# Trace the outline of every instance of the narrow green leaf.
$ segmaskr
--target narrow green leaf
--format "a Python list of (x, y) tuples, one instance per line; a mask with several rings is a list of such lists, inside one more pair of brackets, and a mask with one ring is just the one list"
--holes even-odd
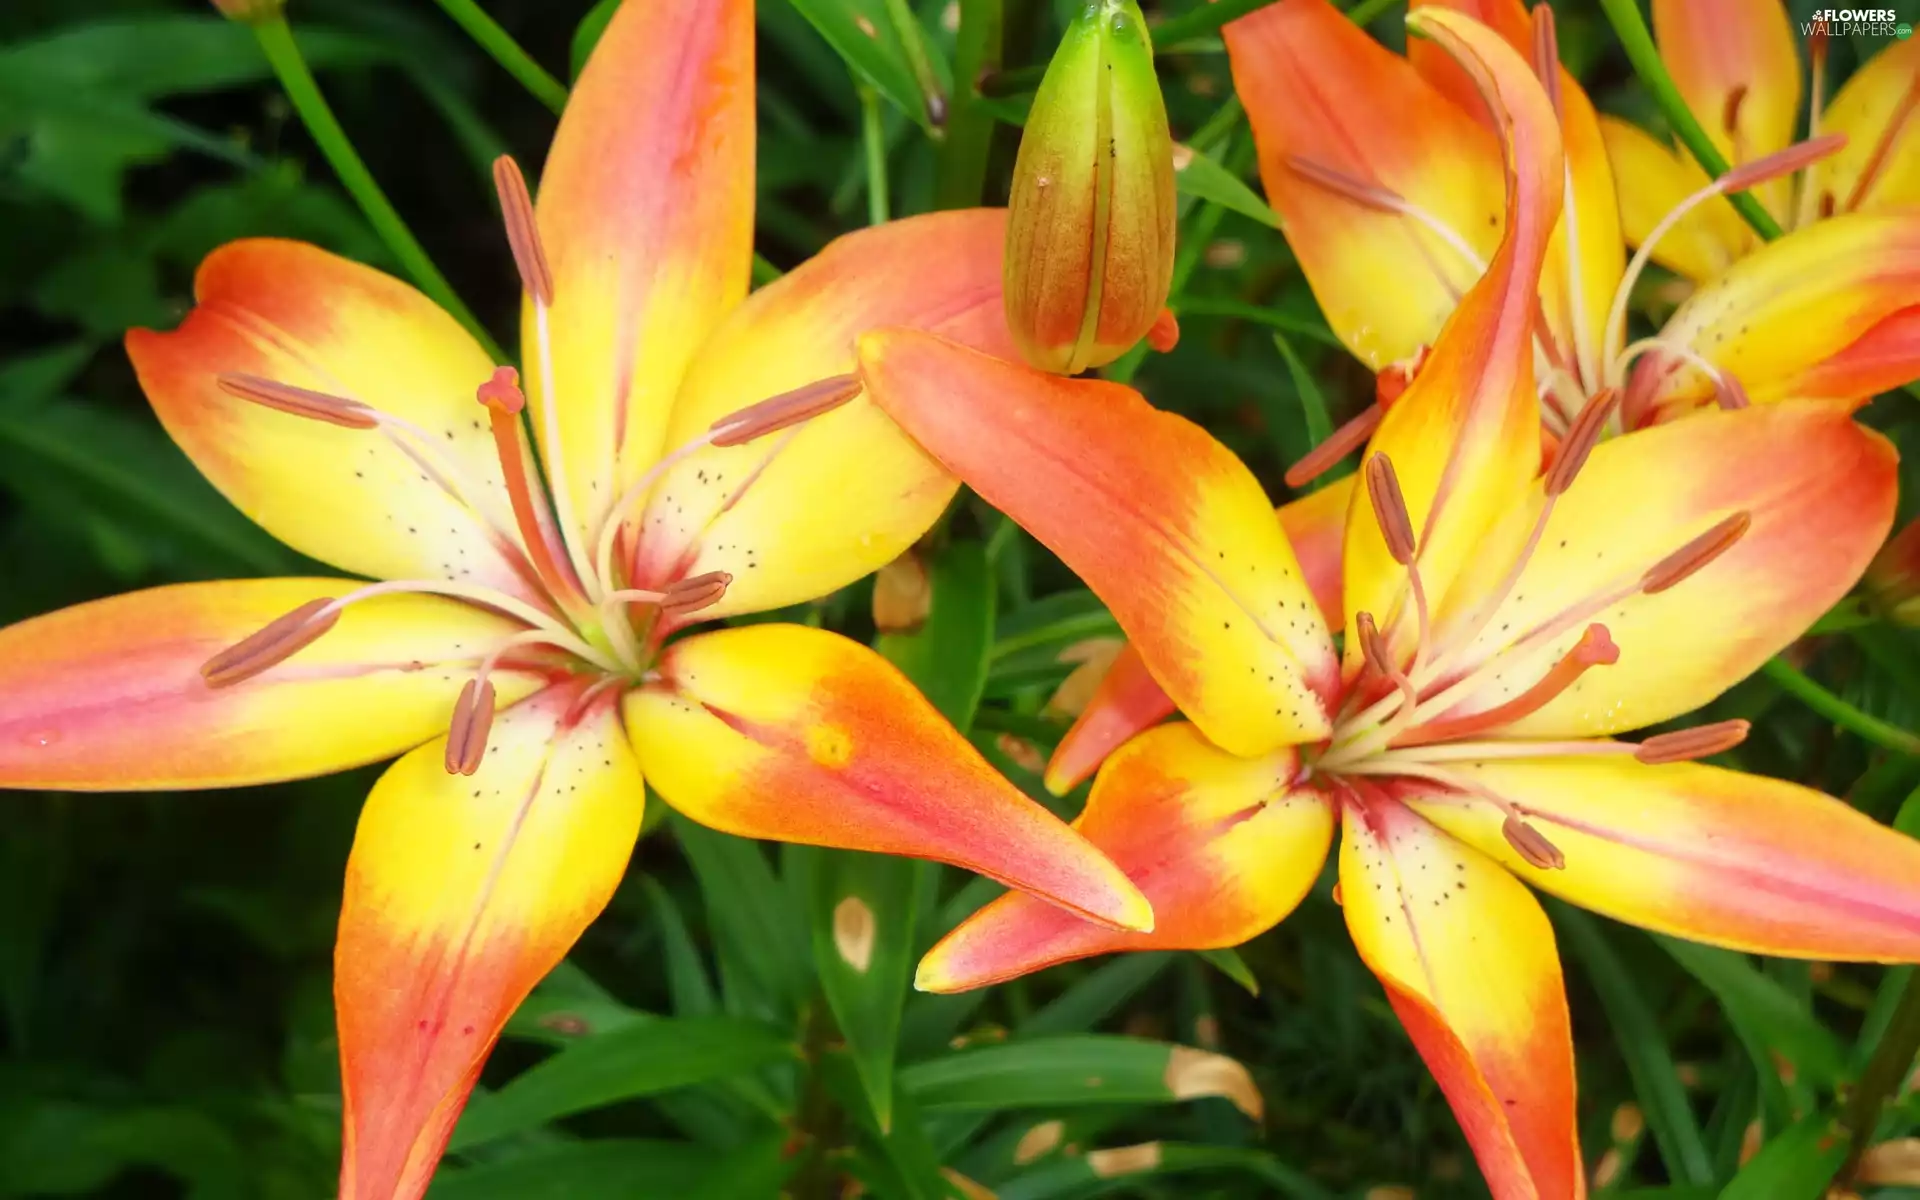
[(1762, 1077), (1782, 1078), (1789, 1090), (1809, 1085), (1827, 1091), (1837, 1085), (1844, 1074), (1845, 1054), (1836, 1037), (1815, 1016), (1808, 1007), (1776, 981), (1763, 974), (1745, 955), (1655, 934), (1653, 939), (1717, 997), (1748, 1048)]
[(1181, 193), (1217, 204), (1275, 229), (1280, 227), (1279, 215), (1244, 182), (1214, 159), (1189, 145), (1175, 147), (1176, 185)]
[(1300, 400), (1309, 446), (1317, 446), (1332, 435), (1333, 425), (1325, 398), (1314, 378), (1282, 332), (1272, 334), (1275, 345), (1285, 362), (1296, 393)]
[(917, 123), (931, 129), (926, 90), (916, 74), (913, 54), (906, 39), (921, 37), (918, 28), (901, 28), (884, 0), (789, 0), (852, 69)]
[(1558, 902), (1551, 907), (1565, 947), (1579, 959), (1608, 1016), (1643, 1113), (1669, 1174), (1683, 1183), (1709, 1185), (1715, 1182), (1712, 1161), (1663, 1035), (1638, 989), (1593, 917)]
[(1242, 956), (1233, 948), (1198, 951), (1197, 956), (1212, 966), (1246, 991), (1249, 995), (1257, 997), (1260, 993), (1259, 983)]
[(1082, 1156), (1058, 1157), (994, 1187), (997, 1200), (1078, 1200), (1132, 1190), (1150, 1180), (1201, 1171), (1250, 1177), (1269, 1186), (1263, 1195), (1289, 1200), (1335, 1200), (1335, 1193), (1314, 1182), (1310, 1177), (1262, 1151), (1229, 1147), (1154, 1142), (1090, 1151)]
[[(745, 976), (739, 982), (752, 986), (755, 1000), (770, 1012), (793, 1013), (812, 988), (813, 963), (802, 910), (797, 910), (756, 843), (709, 830), (674, 813), (668, 819), (698, 878), (717, 947), (739, 951), (732, 961)], [(730, 961), (722, 954), (723, 967)]]
[(926, 863), (892, 856), (843, 851), (824, 854), (815, 878), (811, 943), (819, 979), (882, 1132), (892, 1124), (894, 1068), (903, 1006), (912, 978), (916, 893), (931, 873)]
[(710, 1017), (647, 1021), (580, 1042), (535, 1065), (495, 1093), (474, 1099), (455, 1131), (449, 1147), (458, 1150), (535, 1127), (550, 1120), (624, 1100), (661, 1093), (753, 1070), (795, 1056), (795, 1047), (785, 1036), (760, 1023), (736, 1018)]
[(1817, 1113), (1797, 1123), (1766, 1143), (1721, 1192), (1718, 1200), (1820, 1200), (1847, 1156), (1848, 1141), (1827, 1114)]
[(724, 1162), (712, 1168), (699, 1185), (679, 1196), (676, 1200), (741, 1200), (779, 1195), (782, 1186), (794, 1171), (800, 1160), (788, 1152), (789, 1133), (782, 1131), (728, 1152)]
[(661, 934), (668, 984), (675, 1014), (683, 1017), (707, 1015), (717, 1011), (718, 1007), (710, 978), (678, 905), (662, 885), (650, 876), (641, 876), (638, 882), (648, 897), (649, 906)]
[(570, 52), (570, 70), (572, 76), (576, 81), (622, 0), (599, 0), (577, 24), (571, 41)]
[(950, 721), (963, 732), (970, 727), (986, 681), (995, 628), (995, 594), (984, 545), (974, 540), (949, 544), (926, 564), (932, 600), (924, 625), (913, 633), (885, 634), (876, 639), (875, 649), (901, 669)]
[(441, 1171), (428, 1193), (428, 1200), (568, 1200), (589, 1195), (599, 1200), (678, 1200), (712, 1173), (715, 1156), (712, 1149), (685, 1142), (638, 1140), (606, 1140), (543, 1146), (505, 1160), (464, 1169)]
[(1150, 951), (1123, 955), (1103, 964), (1074, 984), (1018, 1026), (1021, 1036), (1036, 1036), (1089, 1031), (1163, 973), (1175, 961), (1172, 952)]
[(1262, 1099), (1243, 1065), (1224, 1056), (1172, 1044), (1118, 1036), (1075, 1035), (1017, 1041), (963, 1051), (907, 1067), (900, 1072), (899, 1083), (926, 1110), (1012, 1109), (1064, 1105), (1123, 1103), (1165, 1103), (1202, 1096), (1223, 1096), (1256, 1120), (1263, 1110)]

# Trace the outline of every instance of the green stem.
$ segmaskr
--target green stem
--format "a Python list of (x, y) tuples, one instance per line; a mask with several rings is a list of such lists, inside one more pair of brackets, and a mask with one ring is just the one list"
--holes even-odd
[(342, 183), (375, 230), (417, 285), (472, 333), (498, 362), (503, 358), (498, 347), (435, 266), (365, 166), (320, 91), (283, 17), (275, 17), (252, 24), (253, 31), (297, 114)]
[(885, 141), (880, 104), (874, 89), (861, 84), (858, 91), (863, 116), (862, 127), (865, 158), (869, 224), (878, 225), (888, 222), (890, 212)]
[(1001, 65), (1005, 22), (1003, 0), (960, 0), (955, 63), (955, 86), (944, 139), (936, 166), (935, 205), (943, 209), (975, 206), (981, 202), (995, 122), (981, 102), (983, 82), (995, 76)]
[(1848, 1179), (1871, 1141), (1883, 1106), (1899, 1091), (1920, 1053), (1920, 970), (1911, 974), (1893, 1015), (1843, 1109), (1841, 1123), (1850, 1137), (1849, 1157), (1836, 1178)]
[(1353, 23), (1362, 26), (1368, 25), (1396, 4), (1400, 0), (1361, 0), (1345, 13)]
[(883, 0), (884, 6), (905, 51), (910, 68), (921, 90), (930, 123), (937, 128), (943, 125), (945, 100), (931, 62), (923, 29), (908, 0)]
[(1839, 726), (1876, 745), (1897, 753), (1920, 757), (1920, 736), (1884, 721), (1856, 708), (1780, 658), (1773, 658), (1763, 665), (1762, 672), (1778, 686)]
[[(1676, 135), (1710, 178), (1718, 178), (1731, 168), (1690, 109), (1667, 70), (1638, 7), (1639, 0), (1599, 0), (1637, 75), (1656, 101)], [(1769, 213), (1750, 193), (1742, 192), (1727, 197), (1751, 227), (1765, 240), (1779, 239), (1783, 231)]]
[(503, 68), (537, 99), (556, 114), (561, 113), (567, 100), (568, 89), (538, 64), (514, 41), (512, 37), (472, 0), (436, 0), (442, 9)]
[(1273, 2), (1273, 0), (1214, 0), (1213, 4), (1203, 4), (1177, 17), (1160, 24), (1152, 33), (1156, 49), (1170, 49), (1183, 42), (1214, 33), (1227, 23)]

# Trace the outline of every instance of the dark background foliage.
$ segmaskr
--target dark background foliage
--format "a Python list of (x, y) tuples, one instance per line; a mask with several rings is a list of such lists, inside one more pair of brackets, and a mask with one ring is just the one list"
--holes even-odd
[[(806, 891), (821, 872), (865, 868), (724, 839), (675, 822), (649, 832), (613, 905), (508, 1033), (483, 1080), (498, 1089), (562, 1047), (621, 1035), (650, 1014), (756, 1021), (808, 1049), (817, 1070), (747, 1057), (734, 1077), (672, 1089), (654, 1061), (593, 1103), (575, 1097), (457, 1153), (436, 1196), (760, 1196), (786, 1185), (829, 1196), (846, 1170), (883, 1196), (941, 1195), (940, 1161), (1006, 1196), (1371, 1196), (1472, 1197), (1486, 1194), (1445, 1104), (1350, 946), (1326, 879), (1298, 914), (1242, 951), (1259, 995), (1195, 956), (1154, 955), (1068, 966), (961, 1001), (912, 996), (904, 1009), (899, 1062), (941, 1061), (952, 1041), (1100, 1030), (1217, 1049), (1248, 1065), (1267, 1103), (1258, 1125), (1221, 1098), (1086, 1105), (1041, 1076), (996, 1082), (977, 1113), (897, 1110), (893, 1133), (872, 1130), (816, 990)], [(0, 620), (156, 583), (299, 571), (301, 562), (233, 512), (173, 448), (146, 409), (118, 341), (129, 325), (171, 326), (187, 309), (195, 263), (221, 241), (261, 233), (303, 238), (393, 271), (397, 265), (329, 173), (247, 32), (190, 0), (9, 0), (0, 22)], [(339, 1106), (329, 990), (332, 929), (355, 815), (376, 770), (220, 794), (0, 796), (0, 1195), (297, 1199), (332, 1194)], [(1813, 1198), (1833, 1174), (1836, 1115), (1886, 1027), (1908, 971), (1761, 961), (1685, 947), (1555, 907), (1574, 1009), (1587, 1159), (1623, 1196)], [(356, 146), (455, 288), (497, 334), (510, 333), (518, 299), (485, 168), (503, 150), (536, 170), (554, 119), (426, 0), (297, 0), (293, 17), (304, 49)], [(1351, 413), (1372, 384), (1329, 339), (1282, 238), (1256, 220), (1183, 199), (1181, 294), (1195, 302), (1177, 353), (1144, 362), (1137, 380), (1155, 401), (1198, 418), (1245, 456), (1279, 497), (1281, 469), (1309, 447), (1308, 412)], [(1059, 651), (1113, 625), (1057, 563), (975, 503), (928, 549), (938, 601), (919, 643), (889, 648), (951, 686), (989, 757), (1038, 795), (1032, 764), (1062, 728), (1041, 706), (1069, 668)], [(868, 218), (860, 88), (796, 0), (760, 0), (760, 252), (787, 267)], [(1742, 765), (1829, 788), (1875, 816), (1920, 832), (1920, 761), (1868, 747), (1759, 679), (1736, 689), (1708, 714), (1757, 719)], [(1870, 623), (1807, 643), (1797, 660), (1860, 708), (1911, 729), (1920, 704), (1920, 641)], [(1216, 41), (1160, 60), (1176, 134), (1255, 186), (1250, 138)], [(1556, 0), (1565, 55), (1602, 107), (1659, 125), (1595, 7)], [(554, 75), (569, 78), (587, 0), (492, 0), (489, 12)], [(923, 211), (935, 202), (937, 147), (895, 109), (882, 107), (892, 211)], [(1066, 4), (1010, 0), (1008, 67), (1044, 62)], [(944, 872), (918, 875), (921, 943), (986, 893)], [(1159, 1167), (1109, 1180), (1071, 1151), (1162, 1141)], [(817, 607), (828, 625), (870, 637), (865, 584)], [(1868, 418), (1914, 448), (1914, 400), (1881, 399)], [(1002, 200), (1017, 131), (996, 130), (984, 198)], [(1877, 1141), (1920, 1126), (1920, 1101), (1907, 1089), (1871, 1134)], [(1053, 1120), (1062, 1150), (1017, 1163), (1019, 1141)], [(945, 3), (920, 4), (936, 55), (949, 52)], [(1397, 42), (1400, 5), (1372, 25)], [(1859, 48), (1840, 44), (1834, 62), (1843, 76)]]

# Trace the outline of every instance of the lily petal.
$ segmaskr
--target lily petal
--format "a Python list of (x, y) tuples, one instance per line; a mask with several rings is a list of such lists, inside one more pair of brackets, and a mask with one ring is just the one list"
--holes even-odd
[[(1732, 411), (1717, 410), (1601, 443), (1557, 505), (1509, 597), (1490, 616), (1459, 665), (1479, 663), (1562, 614), (1582, 610), (1604, 622), (1620, 652), (1617, 663), (1588, 671), (1560, 697), (1507, 729), (1520, 737), (1592, 736), (1642, 727), (1689, 712), (1720, 694), (1796, 638), (1857, 581), (1888, 532), (1896, 498), (1896, 454), (1884, 438), (1852, 421), (1840, 407), (1815, 402), (1790, 402)], [(1695, 574), (1654, 595), (1634, 594), (1593, 611), (1596, 599), (1631, 589), (1645, 572), (1698, 536), (1742, 511), (1752, 519), (1745, 535)], [(1512, 563), (1533, 528), (1545, 495), (1536, 481), (1481, 538), (1484, 563)], [(1504, 568), (1486, 571), (1436, 618), (1439, 644), (1478, 608)], [(1506, 670), (1530, 681), (1582, 635), (1588, 620), (1580, 617), (1560, 636), (1546, 640)], [(1498, 676), (1460, 714), (1479, 711), (1503, 701)]]
[(1047, 765), (1043, 781), (1051, 794), (1064, 795), (1092, 775), (1113, 752), (1143, 731), (1163, 721), (1177, 710), (1174, 702), (1157, 683), (1137, 650), (1130, 644), (1123, 647), (1106, 672), (1091, 699), (1058, 744)]
[(523, 329), (523, 355), (542, 445), (552, 474), (544, 410), (551, 394), (565, 464), (561, 509), (580, 531), (659, 456), (681, 377), (707, 336), (747, 293), (754, 201), (754, 21), (752, 0), (660, 0), (617, 9), (571, 95), (543, 171), (536, 218), (553, 279), (553, 306), (543, 327), (529, 299)]
[(1920, 304), (1900, 310), (1875, 325), (1846, 348), (1812, 366), (1780, 390), (1786, 395), (1851, 401), (1898, 388), (1920, 378)]
[(1513, 801), (1566, 858), (1564, 869), (1538, 870), (1519, 858), (1500, 831), (1505, 816), (1486, 801), (1464, 796), (1408, 800), (1432, 821), (1540, 887), (1610, 917), (1690, 939), (1762, 954), (1850, 961), (1914, 961), (1920, 958), (1920, 845), (1825, 795), (1787, 782), (1693, 763), (1648, 766), (1627, 757), (1581, 756), (1460, 764), (1458, 773)]
[[(1792, 142), (1802, 102), (1801, 72), (1792, 24), (1782, 0), (1652, 0), (1653, 30), (1660, 54), (1681, 94), (1717, 148), (1735, 166), (1784, 149)], [(1785, 219), (1793, 180), (1780, 178), (1753, 190), (1776, 219)]]
[(1576, 1128), (1574, 1063), (1564, 986), (1551, 925), (1528, 890), (1486, 855), (1452, 839), (1393, 801), (1360, 798), (1347, 806), (1340, 858), (1344, 916), (1362, 957), (1386, 987), (1388, 999), (1444, 1091), (1496, 1200), (1575, 1200), (1586, 1195)]
[[(1325, 0), (1281, 0), (1224, 26), (1234, 81), (1254, 131), (1265, 189), (1330, 325), (1358, 358), (1377, 371), (1431, 343), (1457, 303), (1482, 272), (1500, 237), (1503, 215), (1498, 142), (1467, 111), (1455, 105), (1402, 59), (1379, 45)], [(1350, 198), (1299, 172), (1294, 160), (1304, 160), (1399, 197), (1449, 231), (1444, 235), (1411, 216)]]
[[(1625, 243), (1637, 249), (1675, 207), (1711, 182), (1691, 156), (1671, 147), (1635, 126), (1612, 116), (1599, 116), (1598, 125), (1615, 179), (1621, 232)], [(1714, 196), (1683, 217), (1655, 244), (1651, 260), (1696, 282), (1706, 282), (1726, 270), (1755, 244), (1755, 236), (1726, 198)]]
[[(1173, 714), (1176, 705), (1157, 684), (1137, 651), (1128, 645), (1111, 664), (1096, 693), (1061, 740), (1046, 769), (1045, 784), (1054, 795), (1064, 795), (1094, 773), (1107, 756), (1137, 734)], [(1325, 620), (1338, 633), (1342, 616), (1340, 601), (1342, 555), (1346, 512), (1358, 476), (1345, 477), (1276, 509), (1284, 533), (1294, 549), (1307, 584)]]
[[(1547, 255), (1541, 286), (1542, 305), (1553, 343), (1569, 369), (1577, 369), (1581, 380), (1598, 381), (1603, 363), (1615, 348), (1603, 349), (1604, 328), (1612, 298), (1625, 266), (1614, 177), (1594, 107), (1574, 76), (1556, 63), (1560, 125), (1568, 171), (1562, 218)], [(1531, 62), (1536, 52), (1533, 24), (1521, 0), (1412, 0), (1410, 11), (1453, 10), (1488, 27)], [(1499, 132), (1471, 78), (1440, 46), (1418, 38), (1408, 40), (1408, 57), (1418, 71), (1465, 110), (1477, 115), (1489, 129)]]
[(472, 778), (447, 773), (441, 741), (401, 758), (378, 782), (363, 808), (348, 869), (335, 958), (335, 993), (340, 1033), (345, 1125), (342, 1200), (411, 1200), (422, 1195), (481, 1067), (509, 1015), (603, 909), (624, 871), (641, 822), (644, 788), (611, 696), (594, 701), (583, 684), (557, 686), (498, 714), (483, 764)]
[(1076, 828), (1126, 872), (1153, 905), (1157, 923), (1151, 933), (1121, 932), (1098, 927), (1016, 891), (1003, 896), (973, 915), (935, 946), (920, 964), (915, 986), (927, 991), (950, 992), (980, 987), (1073, 959), (1126, 950), (1219, 948), (1240, 944), (1274, 926), (1297, 906), (1317, 879), (1331, 843), (1334, 813), (1322, 797), (1290, 787), (1299, 763), (1291, 747), (1259, 759), (1240, 758), (1214, 747), (1190, 724), (1178, 723), (1149, 731), (1121, 748), (1101, 771)]
[[(1700, 288), (1676, 311), (1660, 335), (1662, 341), (1706, 360), (1719, 372), (1736, 377), (1750, 399), (1759, 402), (1790, 395), (1800, 376), (1850, 345), (1887, 318), (1912, 305), (1920, 289), (1920, 214), (1910, 212), (1845, 215), (1816, 223), (1761, 248)], [(1656, 347), (1637, 362), (1622, 407), (1630, 425), (1712, 402), (1717, 391), (1713, 380), (1684, 354)]]
[(629, 694), (626, 725), (651, 783), (667, 802), (703, 824), (740, 835), (933, 859), (989, 876), (1095, 920), (1130, 929), (1152, 928), (1152, 911), (1123, 873), (1078, 835), (998, 775), (896, 669), (866, 647), (824, 630), (764, 623), (697, 635), (672, 643), (657, 662), (660, 682)]
[[(1860, 68), (1843, 85), (1823, 113), (1822, 132), (1844, 133), (1849, 141), (1836, 154), (1811, 168), (1817, 211), (1889, 211), (1920, 203), (1920, 141), (1912, 129), (1920, 77), (1920, 43), (1909, 39), (1893, 41)], [(1862, 176), (1872, 172), (1862, 189)]]
[[(237, 786), (319, 775), (387, 758), (443, 732), (463, 683), (484, 653), (523, 626), (467, 604), (416, 595), (383, 596), (350, 605), (331, 631), (263, 675), (224, 687), (208, 688), (200, 669), (210, 658), (306, 603), (351, 592), (355, 580), (263, 579), (175, 585), (122, 595), (55, 612), (0, 630), (0, 786), (31, 789), (120, 790)], [(492, 677), (507, 702), (528, 693), (535, 681), (514, 671)]]
[[(126, 347), (145, 392), (166, 429), (208, 479), (253, 520), (300, 552), (354, 573), (389, 579), (457, 579), (528, 595), (515, 567), (518, 543), (494, 444), (475, 391), (495, 365), (475, 341), (423, 294), (394, 278), (302, 242), (253, 238), (224, 245), (205, 258), (195, 277), (196, 306), (171, 334), (139, 329), (127, 333)], [(416, 459), (377, 430), (346, 428), (277, 411), (224, 392), (216, 380), (221, 373), (246, 374), (354, 400), (411, 423), (423, 436), (403, 433)], [(463, 483), (471, 489), (470, 503), (458, 494)]]
[(889, 329), (862, 338), (859, 357), (869, 396), (945, 466), (1059, 555), (1106, 602), (1165, 692), (1221, 747), (1250, 756), (1325, 736), (1331, 730), (1326, 707), (1337, 681), (1330, 639), (1291, 549), (1258, 482), (1240, 460), (1192, 421), (1154, 409), (1135, 391), (1112, 383), (1063, 379), (984, 355), (931, 335)]
[[(1397, 473), (1417, 543), (1417, 564), (1428, 596), (1437, 601), (1476, 560), (1481, 532), (1535, 474), (1540, 460), (1540, 420), (1533, 368), (1533, 332), (1540, 272), (1549, 236), (1559, 215), (1564, 173), (1556, 116), (1527, 64), (1491, 31), (1455, 13), (1429, 8), (1416, 15), (1421, 29), (1486, 75), (1497, 92), (1511, 169), (1508, 230), (1487, 273), (1466, 296), (1404, 394), (1388, 410), (1368, 449), (1368, 458), (1386, 454)], [(1370, 504), (1349, 505), (1344, 554), (1346, 626), (1359, 611), (1371, 613), (1402, 656), (1410, 656), (1417, 626), (1411, 613), (1407, 571), (1393, 556)], [(1349, 670), (1360, 664), (1359, 638), (1346, 647)]]
[[(740, 446), (702, 450), (668, 472), (639, 519), (642, 588), (674, 577), (723, 570), (734, 577), (725, 597), (701, 618), (770, 609), (818, 597), (858, 579), (897, 557), (937, 519), (959, 484), (863, 396), (794, 430), (769, 435)], [(717, 421), (751, 404), (855, 369), (856, 337), (879, 326), (929, 329), (987, 353), (1016, 358), (1003, 311), (1001, 257), (1006, 225), (1005, 210), (977, 209), (933, 214), (888, 223), (841, 237), (791, 273), (759, 291), (720, 326), (691, 366), (675, 404), (668, 445), (679, 446), (698, 437)]]

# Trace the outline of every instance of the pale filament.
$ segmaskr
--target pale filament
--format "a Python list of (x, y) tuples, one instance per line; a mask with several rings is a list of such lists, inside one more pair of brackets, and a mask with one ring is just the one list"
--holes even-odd
[(544, 634), (549, 642), (608, 672), (619, 673), (622, 667), (591, 646), (551, 616), (516, 598), (490, 588), (441, 580), (412, 580), (370, 584), (331, 601), (323, 611), (327, 616), (336, 615), (350, 605), (383, 595), (414, 594), (436, 595), (465, 600), (513, 616)]

